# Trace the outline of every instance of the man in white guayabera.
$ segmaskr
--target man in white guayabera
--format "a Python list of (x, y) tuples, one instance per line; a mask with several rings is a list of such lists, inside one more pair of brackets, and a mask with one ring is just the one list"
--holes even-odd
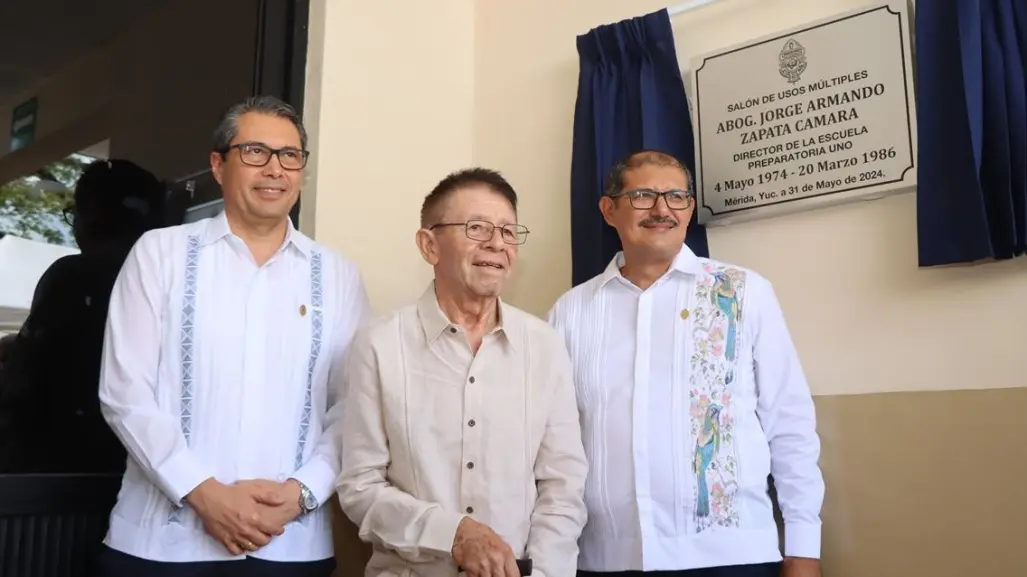
[[(585, 496), (590, 518), (582, 534), (579, 568), (581, 577), (624, 577), (651, 573), (672, 577), (818, 577), (824, 485), (818, 463), (820, 448), (813, 401), (771, 283), (751, 270), (699, 257), (683, 244), (695, 203), (688, 169), (679, 160), (657, 151), (635, 152), (614, 167), (599, 206), (605, 221), (618, 232), (623, 248), (600, 275), (564, 294), (550, 312), (550, 321), (563, 335), (572, 359), (584, 441), (591, 467)], [(772, 477), (785, 523), (783, 564), (767, 478)]]
[(147, 233), (135, 244), (113, 288), (105, 337), (99, 391), (103, 414), (129, 453), (127, 470), (98, 563), (101, 577), (169, 576), (328, 577), (335, 567), (330, 510), (323, 506), (332, 494), (339, 466), (342, 359), (354, 332), (368, 317), (368, 300), (356, 266), (294, 229), (289, 215), (298, 198), (308, 154), (304, 126), (292, 106), (271, 97), (254, 97), (229, 109), (216, 130), (209, 162), (226, 201), (224, 211), (216, 217)]

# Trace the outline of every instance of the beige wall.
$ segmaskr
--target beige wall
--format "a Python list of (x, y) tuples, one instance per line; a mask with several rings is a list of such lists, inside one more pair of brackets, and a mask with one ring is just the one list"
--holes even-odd
[[(999, 575), (1027, 574), (1027, 552), (1009, 539), (1024, 532), (1027, 420), (1020, 417), (1027, 408), (1027, 308), (1019, 304), (1027, 290), (1027, 261), (933, 270), (916, 268), (915, 195), (907, 195), (710, 230), (712, 256), (756, 269), (774, 282), (817, 399), (828, 489), (824, 545), (825, 575), (830, 577), (955, 576), (986, 568)], [(310, 176), (302, 225), (361, 264), (376, 309), (382, 312), (415, 299), (431, 275), (411, 244), (421, 197), (448, 171), (474, 163), (502, 169), (521, 193), (521, 220), (533, 230), (508, 300), (539, 315), (570, 285), (569, 174), (573, 111), (578, 71), (574, 37), (598, 25), (669, 6), (674, 0), (518, 0), (455, 0), (395, 3), (315, 0), (309, 67), (308, 114), (318, 114), (316, 172)], [(680, 61), (685, 67), (690, 56), (860, 5), (860, 0), (726, 0), (673, 19)], [(352, 533), (343, 533), (340, 576), (360, 574)]]
[[(7, 102), (0, 102), (0, 183), (7, 182), (52, 161), (109, 138), (112, 156), (134, 160), (163, 178), (180, 176), (206, 167), (211, 133), (222, 110), (251, 92), (256, 13), (252, 0), (180, 0), (165, 4), (101, 48), (85, 54), (52, 77)], [(39, 106), (36, 142), (24, 149), (9, 154), (10, 113), (17, 104), (37, 95)]]
[(388, 3), (359, 0), (313, 0), (311, 14), (306, 113), (311, 130), (312, 168), (301, 211), (302, 228), (316, 231), (316, 238), (337, 248), (361, 264), (376, 307), (383, 311), (416, 296), (430, 278), (412, 244), (422, 198), (447, 171), (473, 162), (475, 28), (472, 0)]
[[(665, 6), (667, 0), (586, 0), (501, 2), (497, 0), (449, 0), (432, 4), (408, 3), (402, 11), (370, 3), (332, 2), (323, 22), (332, 32), (319, 52), (312, 43), (312, 65), (324, 72), (308, 106), (320, 110), (316, 173), (307, 197), (317, 196), (303, 223), (316, 226), (318, 238), (348, 253), (364, 267), (377, 309), (386, 310), (415, 298), (429, 274), (411, 244), (421, 197), (449, 170), (476, 162), (503, 170), (522, 194), (521, 219), (532, 230), (508, 299), (541, 315), (570, 284), (569, 180), (572, 116), (578, 75), (574, 36), (594, 26)], [(994, 295), (1027, 294), (1027, 261), (961, 268), (921, 270), (916, 267), (915, 196), (908, 195), (710, 230), (712, 256), (759, 270), (775, 283), (816, 394), (852, 394), (901, 390), (934, 390), (1025, 386), (1027, 355), (1019, 354), (1027, 331), (1027, 308), (1010, 306)], [(682, 66), (693, 55), (859, 5), (861, 0), (726, 0), (673, 19)]]

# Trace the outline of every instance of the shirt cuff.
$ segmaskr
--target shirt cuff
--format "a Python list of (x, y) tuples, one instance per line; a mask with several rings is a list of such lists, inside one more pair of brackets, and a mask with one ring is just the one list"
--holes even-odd
[(161, 489), (177, 508), (182, 506), (182, 502), (186, 496), (202, 483), (213, 476), (197, 461), (189, 450), (185, 449), (179, 452), (166, 461), (154, 471), (157, 483)]
[(465, 516), (460, 514), (451, 513), (440, 509), (434, 509), (427, 516), (422, 544), (425, 549), (444, 555), (451, 555), (458, 527)]
[(324, 460), (320, 455), (315, 455), (294, 472), (290, 477), (298, 481), (308, 488), (317, 500), (319, 506), (324, 505), (331, 497), (335, 490), (336, 473)]
[(784, 535), (785, 557), (794, 557), (819, 559), (821, 555), (821, 523), (786, 523)]

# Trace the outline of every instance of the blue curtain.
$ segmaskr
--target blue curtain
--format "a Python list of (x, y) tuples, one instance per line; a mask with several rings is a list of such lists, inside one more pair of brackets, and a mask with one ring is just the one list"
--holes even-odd
[[(669, 16), (665, 9), (655, 13), (596, 28), (576, 38), (580, 67), (574, 126), (571, 187), (573, 284), (577, 285), (602, 272), (621, 246), (615, 231), (604, 222), (598, 207), (607, 174), (619, 159), (639, 149), (658, 150), (675, 156), (691, 167), (695, 166), (693, 133), (682, 75), (677, 59)], [(696, 224), (694, 214), (685, 243), (699, 256), (709, 255), (705, 229)]]
[(918, 140), (918, 227), (919, 261), (921, 266), (956, 264), (992, 259), (1001, 260), (1023, 255), (1027, 241), (1027, 103), (1024, 65), (1027, 61), (1027, 3), (1023, 0), (928, 0), (917, 3), (915, 20)]

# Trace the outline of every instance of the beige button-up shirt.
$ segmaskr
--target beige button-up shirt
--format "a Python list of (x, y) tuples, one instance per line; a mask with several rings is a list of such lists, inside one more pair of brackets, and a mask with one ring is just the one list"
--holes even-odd
[(532, 558), (536, 577), (572, 577), (577, 570), (578, 540), (587, 517), (583, 497), (587, 472), (569, 357), (560, 336), (544, 321), (504, 303), (500, 305), (501, 326), (487, 335), (474, 355), (461, 328), (451, 323), (439, 307), (432, 284), (418, 302), (373, 322), (355, 337), (348, 364), (348, 387), (343, 431), (342, 470), (337, 486), (343, 510), (359, 528), (360, 537), (372, 543), (374, 551), (366, 576), (429, 577), (458, 575), (451, 551), (458, 524), (466, 515), (491, 527), (519, 556)]

